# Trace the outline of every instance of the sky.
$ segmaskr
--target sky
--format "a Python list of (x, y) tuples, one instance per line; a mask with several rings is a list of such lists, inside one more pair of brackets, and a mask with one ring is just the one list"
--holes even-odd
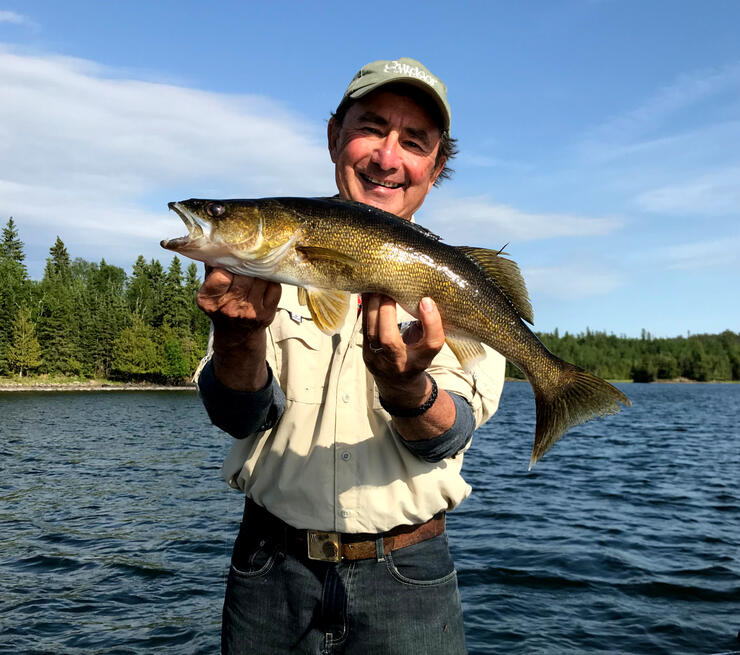
[(415, 219), (451, 244), (505, 249), (522, 270), (534, 308), (535, 330), (579, 333), (591, 330), (637, 337), (645, 330), (658, 337), (740, 330), (740, 5), (732, 0), (551, 0), (393, 3), (129, 0), (125, 2), (33, 0), (0, 0), (0, 225), (12, 216), (19, 230), (30, 275), (40, 280), (49, 249), (59, 235), (72, 257), (130, 268), (139, 254), (168, 263), (172, 255), (158, 247), (161, 239), (185, 234), (182, 224), (166, 203), (192, 197), (327, 196), (337, 192), (325, 141), (327, 121), (355, 72), (368, 61), (408, 56), (419, 60), (446, 82), (459, 151), (453, 178), (432, 191)]

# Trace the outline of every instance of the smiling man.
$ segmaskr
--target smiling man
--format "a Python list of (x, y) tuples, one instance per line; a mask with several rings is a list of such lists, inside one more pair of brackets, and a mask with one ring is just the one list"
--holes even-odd
[[(423, 299), (419, 307), (420, 320), (401, 332), (411, 319), (387, 296), (365, 295), (355, 321), (347, 321), (338, 334), (328, 337), (314, 325), (295, 288), (217, 270), (209, 271), (197, 301), (213, 322), (213, 352), (199, 379), (200, 394), (213, 423), (236, 438), (222, 470), (228, 483), (246, 494), (245, 511), (233, 552), (223, 612), (222, 652), (255, 654), (310, 653), (454, 654), (466, 652), (457, 577), (447, 544), (445, 518), (471, 491), (461, 476), (462, 459), (474, 430), (495, 411), (503, 383), (504, 359), (492, 350), (474, 378), (463, 371), (447, 346), (440, 316), (432, 298)], [(340, 197), (373, 205), (410, 221), (434, 185), (450, 174), (446, 164), (456, 150), (449, 134), (450, 114), (445, 85), (419, 62), (404, 58), (370, 63), (354, 76), (328, 126), (328, 144)]]

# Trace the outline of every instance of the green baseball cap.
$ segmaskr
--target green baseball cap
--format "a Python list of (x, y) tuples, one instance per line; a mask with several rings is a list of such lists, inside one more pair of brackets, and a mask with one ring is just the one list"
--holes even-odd
[(439, 110), (443, 123), (443, 130), (450, 130), (451, 114), (446, 93), (446, 85), (418, 61), (410, 58), (403, 57), (395, 60), (382, 60), (371, 62), (360, 69), (352, 79), (340, 103), (340, 107), (350, 99), (356, 100), (385, 85), (393, 83), (409, 84), (423, 91), (432, 99)]

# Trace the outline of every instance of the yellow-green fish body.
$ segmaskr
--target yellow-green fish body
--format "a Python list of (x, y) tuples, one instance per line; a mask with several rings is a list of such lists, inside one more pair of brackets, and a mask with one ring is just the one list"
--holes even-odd
[(418, 316), (418, 301), (427, 296), (434, 299), (439, 309), (448, 343), (466, 370), (471, 370), (484, 354), (480, 341), (495, 349), (523, 371), (534, 388), (538, 417), (530, 468), (567, 429), (594, 417), (619, 411), (619, 402), (629, 406), (627, 397), (610, 384), (551, 354), (523, 321), (532, 322), (532, 311), (523, 280), (515, 263), (498, 252), (480, 248), (449, 246), (424, 228), (368, 205), (331, 198), (269, 198), (256, 200), (189, 200), (170, 204), (188, 226), (189, 236), (163, 241), (161, 246), (229, 271), (302, 287), (313, 320), (325, 333), (337, 332), (345, 319), (351, 293), (375, 292), (390, 296), (412, 315)]

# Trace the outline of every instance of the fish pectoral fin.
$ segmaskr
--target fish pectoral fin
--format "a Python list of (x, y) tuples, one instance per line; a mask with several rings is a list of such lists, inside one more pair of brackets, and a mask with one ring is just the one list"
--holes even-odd
[(354, 267), (359, 264), (358, 260), (344, 253), (330, 248), (300, 245), (295, 247), (296, 251), (300, 253), (308, 259), (314, 262), (329, 262)]
[(307, 306), (314, 322), (321, 331), (329, 335), (339, 332), (349, 308), (350, 293), (343, 291), (312, 288), (306, 288), (305, 293)]
[(298, 287), (298, 291), (297, 295), (298, 301), (300, 305), (305, 306), (308, 304), (307, 297), (307, 293), (306, 289), (302, 287)]
[(461, 246), (457, 248), (477, 264), (487, 276), (495, 282), (511, 302), (520, 317), (529, 323), (533, 325), (533, 311), (524, 280), (518, 267), (514, 261), (501, 256), (504, 252), (474, 247)]
[(487, 355), (481, 343), (472, 339), (461, 337), (446, 335), (446, 342), (459, 361), (464, 370), (469, 373), (472, 371), (476, 364), (480, 362)]

